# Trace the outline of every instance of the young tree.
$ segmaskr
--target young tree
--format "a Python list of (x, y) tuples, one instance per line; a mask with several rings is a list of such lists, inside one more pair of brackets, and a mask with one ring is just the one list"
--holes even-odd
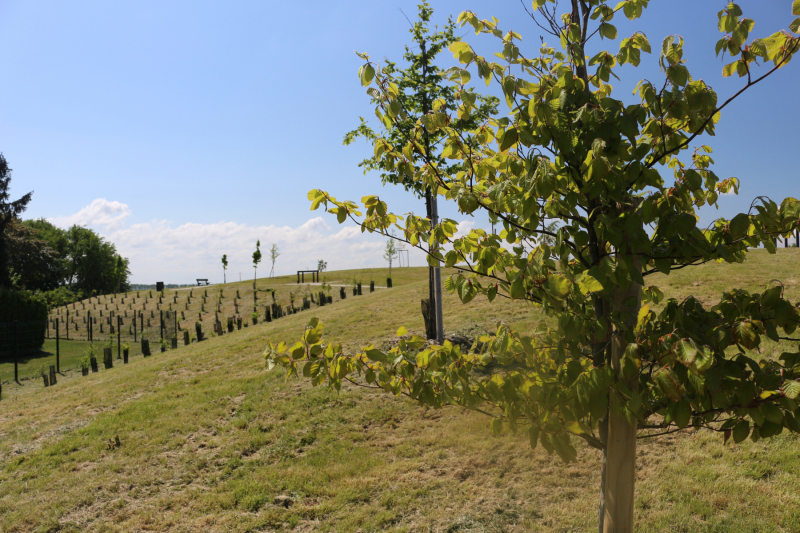
[(27, 193), (15, 201), (10, 201), (10, 194), (9, 189), (12, 169), (8, 165), (7, 161), (2, 153), (0, 153), (0, 287), (10, 288), (12, 284), (10, 275), (9, 254), (6, 234), (6, 230), (19, 216), (26, 208), (32, 197), (32, 192)]
[(326, 270), (327, 268), (327, 262), (321, 259), (318, 261), (317, 269), (321, 272)]
[(257, 240), (256, 249), (252, 256), (254, 268), (254, 289), (256, 286), (257, 272), (257, 268), (262, 259), (262, 255), (260, 251), (260, 240)]
[(224, 273), (224, 280), (223, 282), (225, 285), (226, 281), (226, 273), (228, 265), (227, 255), (225, 254), (224, 253), (221, 259), (222, 264)]
[(121, 292), (121, 286), (122, 278), (127, 272), (127, 262), (119, 255), (117, 255), (115, 264), (114, 268), (114, 272), (116, 276), (117, 284), (116, 292)]
[(277, 245), (273, 243), (270, 249), (270, 255), (272, 266), (270, 273), (270, 277), (274, 277), (274, 269), (275, 263), (280, 254)]
[(394, 238), (389, 238), (387, 241), (383, 256), (385, 260), (387, 260), (389, 264), (389, 278), (391, 278), (391, 271), (393, 260), (398, 254), (398, 248), (395, 242)]
[[(410, 30), (416, 50), (406, 46), (403, 58), (409, 66), (400, 70), (394, 62), (387, 61), (383, 69), (393, 78), (396, 91), (392, 115), (379, 115), (382, 129), (379, 135), (392, 145), (402, 145), (414, 130), (420, 118), (428, 114), (435, 104), (438, 109), (455, 112), (459, 104), (456, 95), (456, 87), (446, 81), (448, 77), (460, 76), (459, 72), (442, 70), (433, 63), (439, 54), (451, 44), (460, 41), (455, 34), (456, 24), (449, 18), (441, 31), (431, 32), (429, 25), (433, 10), (426, 1), (418, 5), (418, 21), (413, 24)], [(427, 217), (434, 225), (438, 223), (437, 195), (431, 193), (432, 183), (415, 180), (398, 166), (387, 162), (377, 150), (373, 155), (360, 163), (365, 173), (372, 170), (380, 170), (382, 182), (400, 185), (420, 198), (425, 198)], [(441, 306), (441, 277), (438, 265), (432, 262), (429, 266), (429, 301), (433, 303), (429, 331), (436, 332), (436, 338), (441, 342), (443, 338), (443, 320)], [(427, 158), (434, 160), (447, 173), (455, 173), (461, 169), (461, 162), (445, 159), (442, 155), (443, 142), (447, 138), (439, 131), (426, 128), (422, 146)], [(495, 112), (499, 102), (498, 98), (478, 95), (473, 103), (475, 108), (472, 114), (453, 117), (461, 129), (472, 129), (488, 116)], [(359, 137), (373, 142), (379, 137), (362, 117), (359, 127), (345, 135), (344, 144), (348, 145)], [(384, 96), (374, 88), (368, 88), (373, 104), (381, 102)], [(362, 81), (374, 69), (371, 65), (365, 65), (360, 74)], [(432, 241), (431, 246), (436, 247), (437, 243)]]
[[(620, 40), (618, 53), (602, 50), (585, 61), (586, 42), (594, 36), (613, 42), (618, 34), (610, 20), (619, 13), (632, 20), (642, 16), (648, 0), (625, 0), (613, 8), (599, 0), (572, 0), (571, 11), (558, 16), (554, 2), (534, 0), (534, 18), (557, 37), (562, 50), (542, 45), (537, 57), (525, 57), (518, 46), (520, 34), (500, 31), (498, 20), (482, 20), (470, 11), (462, 13), (457, 21), (500, 40), (502, 63), (481, 56), (465, 41), (449, 47), (465, 68), (458, 83), (459, 115), (471, 114), (475, 96), (467, 83), (473, 71), (489, 84), (496, 82), (508, 106), (509, 116), (493, 117), (472, 130), (459, 129), (448, 112), (436, 107), (418, 122), (404, 144), (375, 139), (376, 154), (414, 181), (429, 183), (467, 215), (483, 208), (503, 221), (499, 235), (478, 229), (455, 239), (456, 221), (446, 220), (435, 226), (421, 216), (396, 217), (376, 195), (362, 198), (364, 209), (319, 190), (309, 193), (313, 208), (323, 205), (343, 219), (350, 217), (371, 232), (399, 228), (412, 246), (428, 240), (453, 246), (446, 254), (432, 250), (433, 259), (461, 269), (445, 285), (467, 303), (479, 294), (529, 301), (554, 320), (522, 333), (502, 324), (495, 335), (483, 338), (483, 352), (466, 354), (448, 343), (422, 350), (424, 339), (403, 340), (387, 354), (370, 346), (355, 354), (321, 338), (322, 324), (312, 319), (300, 343), (267, 347), (267, 366), (280, 365), (293, 375), (303, 364), (314, 382), (338, 389), (345, 378), (408, 396), (429, 406), (458, 405), (491, 414), (493, 431), (526, 429), (532, 446), (540, 444), (566, 461), (576, 461), (575, 437), (602, 451), (600, 531), (632, 532), (636, 440), (693, 427), (713, 430), (736, 442), (768, 438), (786, 430), (799, 432), (800, 352), (786, 352), (777, 360), (758, 360), (753, 351), (764, 341), (793, 340), (800, 320), (797, 308), (783, 297), (782, 285), (769, 283), (765, 291), (726, 290), (718, 304), (709, 308), (693, 297), (665, 300), (659, 288), (645, 283), (647, 277), (713, 261), (743, 262), (750, 248), (761, 246), (774, 253), (776, 237), (787, 236), (800, 225), (800, 201), (758, 197), (747, 212), (697, 228), (697, 208), (716, 205), (720, 194), (739, 191), (737, 178), (720, 179), (712, 170), (711, 148), (694, 143), (702, 134), (712, 135), (721, 112), (741, 95), (785, 66), (800, 47), (800, 18), (790, 23), (790, 30), (751, 40), (752, 23), (733, 2), (719, 13), (717, 50), (733, 57), (722, 73), (744, 79), (729, 98), (720, 101), (712, 88), (688, 72), (680, 35), (665, 38), (657, 59), (665, 78), (660, 84), (644, 80), (637, 87), (638, 102), (628, 105), (613, 97), (609, 79), (615, 66), (636, 65), (652, 47), (641, 31)], [(397, 117), (397, 85), (390, 72), (377, 68), (366, 56), (360, 77), (380, 94), (376, 113), (390, 121)], [(423, 148), (428, 129), (444, 134), (443, 157), (460, 161), (463, 170), (449, 175)], [(556, 233), (540, 227), (544, 218), (560, 221)], [(472, 373), (471, 369), (498, 363), (491, 373)], [(555, 238), (554, 246), (537, 241), (542, 235)], [(793, 1), (793, 13), (800, 16), (800, 1)]]

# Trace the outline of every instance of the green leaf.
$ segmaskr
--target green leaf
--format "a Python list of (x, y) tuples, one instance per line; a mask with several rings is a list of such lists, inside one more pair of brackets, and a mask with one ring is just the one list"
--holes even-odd
[(601, 38), (616, 39), (617, 35), (617, 30), (615, 26), (609, 23), (601, 23), (599, 27), (599, 31)]
[(765, 403), (760, 406), (760, 409), (765, 419), (770, 422), (777, 424), (781, 424), (783, 420), (783, 414), (778, 406), (774, 404), (770, 403)]
[(509, 292), (512, 299), (517, 299), (525, 297), (524, 277), (521, 272), (514, 280), (511, 284)]
[(582, 293), (587, 295), (591, 293), (603, 291), (603, 287), (597, 279), (585, 272), (577, 278), (579, 288)]
[(702, 374), (711, 367), (714, 361), (714, 354), (712, 349), (707, 346), (699, 346), (694, 361), (694, 367), (698, 372)]
[(677, 401), (681, 398), (681, 391), (679, 381), (677, 376), (671, 368), (667, 367), (660, 367), (653, 375), (654, 380), (660, 389), (672, 400)]
[(689, 79), (689, 75), (688, 70), (685, 66), (676, 64), (669, 67), (668, 68), (666, 73), (669, 80), (678, 86), (684, 86), (688, 83)]
[(367, 356), (371, 361), (381, 362), (385, 362), (387, 359), (386, 354), (385, 354), (379, 350), (375, 349), (370, 349), (365, 352)]
[(729, 77), (733, 75), (733, 74), (737, 72), (737, 66), (739, 62), (738, 60), (734, 62), (724, 66), (723, 69), (723, 77)]
[(721, 32), (727, 33), (733, 31), (736, 27), (737, 22), (737, 17), (729, 14), (724, 14), (719, 17), (718, 27)]
[(742, 420), (733, 427), (732, 436), (735, 443), (739, 443), (746, 439), (749, 435), (750, 431), (750, 426), (749, 422), (745, 420)]
[(681, 429), (685, 428), (688, 424), (690, 420), (691, 416), (691, 407), (689, 403), (686, 399), (681, 399), (675, 407), (674, 414), (674, 420), (677, 425)]
[(495, 298), (497, 294), (497, 287), (493, 285), (488, 289), (487, 293), (487, 297), (490, 302), (492, 302)]
[(572, 284), (568, 279), (561, 275), (553, 274), (548, 277), (546, 285), (549, 293), (561, 300), (569, 294)]
[(752, 349), (758, 346), (760, 340), (757, 332), (752, 323), (748, 320), (743, 320), (734, 323), (732, 330), (733, 338), (737, 343), (748, 349)]
[(800, 382), (796, 381), (786, 381), (782, 387), (782, 391), (785, 396), (790, 399), (796, 399), (800, 393)]
[(359, 72), (360, 79), (363, 86), (368, 86), (373, 79), (375, 74), (375, 70), (373, 66), (369, 64), (365, 64), (367, 65), (362, 66)]
[(516, 128), (512, 127), (505, 131), (499, 149), (500, 152), (504, 152), (514, 145), (518, 140), (518, 133)]
[(689, 339), (682, 339), (674, 344), (673, 349), (677, 360), (687, 366), (691, 365), (694, 361), (698, 351), (693, 342)]
[(747, 214), (741, 213), (732, 218), (729, 226), (730, 236), (733, 240), (738, 240), (748, 235), (751, 222), (750, 223), (750, 218)]
[(800, 15), (800, 0), (794, 0), (792, 4), (792, 15)]
[(536, 448), (539, 437), (540, 432), (538, 427), (532, 426), (529, 429), (529, 440), (531, 448)]
[(699, 190), (702, 186), (702, 177), (697, 171), (692, 169), (688, 169), (684, 174), (684, 181), (690, 190)]
[(397, 337), (401, 337), (407, 334), (407, 329), (404, 327), (402, 326), (397, 330), (396, 335)]
[(502, 428), (502, 420), (499, 418), (494, 418), (491, 425), (492, 429), (492, 433), (497, 436), (498, 435), (500, 435)]

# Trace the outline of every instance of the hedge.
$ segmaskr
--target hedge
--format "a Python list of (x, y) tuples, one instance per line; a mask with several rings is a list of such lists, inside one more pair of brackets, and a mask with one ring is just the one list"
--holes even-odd
[(27, 324), (20, 330), (25, 332), (17, 335), (17, 340), (21, 354), (36, 352), (42, 347), (47, 327), (48, 307), (45, 299), (39, 295), (34, 295), (28, 291), (17, 291), (4, 288), (0, 288), (0, 351), (4, 355), (14, 347), (14, 327), (10, 324), (16, 321)]

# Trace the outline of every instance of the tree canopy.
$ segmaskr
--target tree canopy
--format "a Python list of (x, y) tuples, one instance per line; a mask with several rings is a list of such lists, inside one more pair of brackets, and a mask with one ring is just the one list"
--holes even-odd
[(0, 153), (0, 287), (10, 288), (12, 286), (9, 259), (9, 254), (7, 236), (7, 230), (12, 224), (27, 207), (32, 198), (32, 192), (27, 193), (18, 199), (12, 201), (9, 190), (12, 170), (9, 166), (7, 161), (2, 153)]
[(45, 242), (56, 254), (45, 277), (39, 283), (27, 288), (45, 291), (61, 286), (66, 287), (78, 296), (84, 296), (94, 294), (104, 294), (127, 290), (130, 284), (129, 280), (130, 272), (128, 259), (120, 257), (114, 244), (107, 241), (91, 229), (75, 225), (65, 230), (57, 227), (45, 219), (25, 220), (23, 224), (32, 231), (35, 238)]
[[(460, 65), (450, 70), (458, 106), (454, 111), (442, 97), (400, 137), (375, 136), (374, 151), (382, 166), (456, 204), (463, 215), (485, 210), (503, 226), (496, 234), (478, 228), (456, 239), (456, 221), (443, 218), (435, 227), (427, 217), (394, 214), (378, 195), (363, 196), (361, 203), (341, 201), (322, 189), (309, 191), (312, 210), (323, 206), (341, 221), (351, 218), (369, 232), (402, 231), (401, 239), (427, 252), (430, 262), (459, 269), (444, 285), (466, 303), (480, 295), (526, 301), (552, 319), (524, 333), (501, 324), (494, 335), (485, 335), (469, 354), (450, 344), (432, 345), (400, 328), (398, 346), (385, 352), (370, 345), (353, 352), (323, 338), (323, 325), (314, 318), (296, 344), (270, 344), (265, 352), (269, 368), (279, 366), (337, 391), (345, 380), (407, 396), (431, 407), (457, 405), (489, 414), (494, 432), (527, 430), (532, 447), (538, 445), (568, 461), (576, 461), (575, 437), (602, 451), (601, 531), (632, 531), (635, 440), (692, 427), (715, 431), (734, 440), (769, 438), (785, 430), (800, 432), (800, 352), (786, 352), (777, 360), (760, 358), (755, 351), (763, 341), (793, 340), (800, 320), (797, 306), (785, 299), (782, 284), (773, 281), (755, 294), (732, 286), (710, 307), (691, 297), (666, 299), (659, 287), (647, 284), (648, 277), (710, 262), (743, 262), (750, 248), (762, 246), (775, 253), (775, 240), (800, 227), (800, 201), (756, 197), (748, 211), (699, 228), (698, 208), (717, 205), (721, 194), (738, 193), (738, 178), (720, 178), (714, 173), (711, 147), (699, 143), (701, 136), (712, 136), (721, 113), (746, 91), (787, 65), (800, 46), (800, 17), (785, 30), (753, 39), (754, 22), (733, 2), (719, 12), (717, 52), (731, 57), (722, 74), (742, 78), (731, 97), (721, 101), (714, 89), (687, 69), (682, 36), (668, 36), (656, 50), (664, 80), (639, 82), (633, 105), (612, 97), (614, 69), (639, 65), (652, 46), (643, 31), (621, 38), (611, 20), (618, 14), (632, 20), (642, 17), (648, 0), (624, 0), (613, 7), (600, 0), (572, 0), (565, 14), (550, 0), (533, 0), (533, 21), (556, 38), (559, 47), (542, 45), (535, 56), (523, 55), (518, 32), (501, 30), (500, 22), (463, 11), (456, 22), (498, 42), (496, 58), (482, 57), (468, 42), (458, 41), (448, 47)], [(393, 67), (381, 66), (364, 54), (360, 73), (361, 84), (369, 87), (378, 117), (388, 125), (405, 119), (401, 92)], [(508, 109), (466, 129), (460, 118), (475, 116), (478, 96), (471, 82), (473, 76), (501, 90)], [(587, 59), (586, 44), (592, 38), (619, 45), (617, 51), (602, 50)], [(424, 149), (429, 134), (442, 138), (444, 164)], [(545, 220), (559, 220), (558, 228), (543, 226)], [(800, 0), (793, 1), (793, 15), (800, 15)]]

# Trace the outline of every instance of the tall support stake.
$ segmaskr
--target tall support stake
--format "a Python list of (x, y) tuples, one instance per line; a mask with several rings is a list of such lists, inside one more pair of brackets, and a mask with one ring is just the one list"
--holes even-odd
[(21, 385), (19, 382), (18, 373), (18, 360), (19, 356), (18, 333), (18, 322), (16, 319), (14, 322), (14, 370), (15, 382)]
[(66, 338), (68, 341), (69, 337), (69, 310), (67, 307), (66, 312), (65, 328), (66, 330)]
[(121, 316), (117, 315), (117, 324), (118, 346), (118, 359), (121, 359), (121, 336), (122, 320)]
[[(433, 308), (431, 330), (435, 332), (435, 338), (440, 345), (443, 341), (443, 324), (441, 300), (441, 277), (439, 268), (430, 266), (429, 271), (429, 297)], [(435, 186), (426, 190), (426, 205), (427, 215), (431, 223), (431, 228), (435, 227), (438, 223), (437, 187)], [(422, 62), (422, 84), (425, 88), (427, 81), (427, 71), (429, 59), (426, 52), (426, 44), (423, 40), (421, 44)], [(426, 166), (430, 159), (430, 140), (427, 128), (423, 126)], [(423, 88), (422, 99), (422, 110), (424, 115), (428, 114), (430, 110), (428, 96)], [(431, 252), (436, 250), (436, 245), (431, 245)]]
[(165, 340), (164, 337), (164, 322), (163, 311), (164, 310), (160, 311), (160, 338), (163, 342)]
[[(603, 529), (604, 533), (632, 533), (634, 520), (634, 503), (637, 420), (628, 421), (622, 413), (609, 410), (608, 419), (608, 429), (606, 449), (606, 468)], [(629, 288), (618, 287), (613, 294), (613, 310), (621, 314), (625, 330), (632, 331), (637, 319), (637, 315), (641, 305), (642, 285), (632, 282)], [(622, 379), (621, 361), (624, 359), (626, 344), (624, 331), (617, 330), (611, 339), (611, 366), (618, 379)], [(632, 390), (638, 389), (638, 375), (625, 384)]]
[[(56, 323), (56, 371), (60, 373), (60, 355), (59, 334), (59, 325), (57, 320)], [(67, 329), (68, 331), (69, 327), (67, 324)]]
[(133, 330), (134, 342), (137, 342), (137, 336), (136, 317), (136, 311), (134, 311), (133, 314), (132, 322)]

